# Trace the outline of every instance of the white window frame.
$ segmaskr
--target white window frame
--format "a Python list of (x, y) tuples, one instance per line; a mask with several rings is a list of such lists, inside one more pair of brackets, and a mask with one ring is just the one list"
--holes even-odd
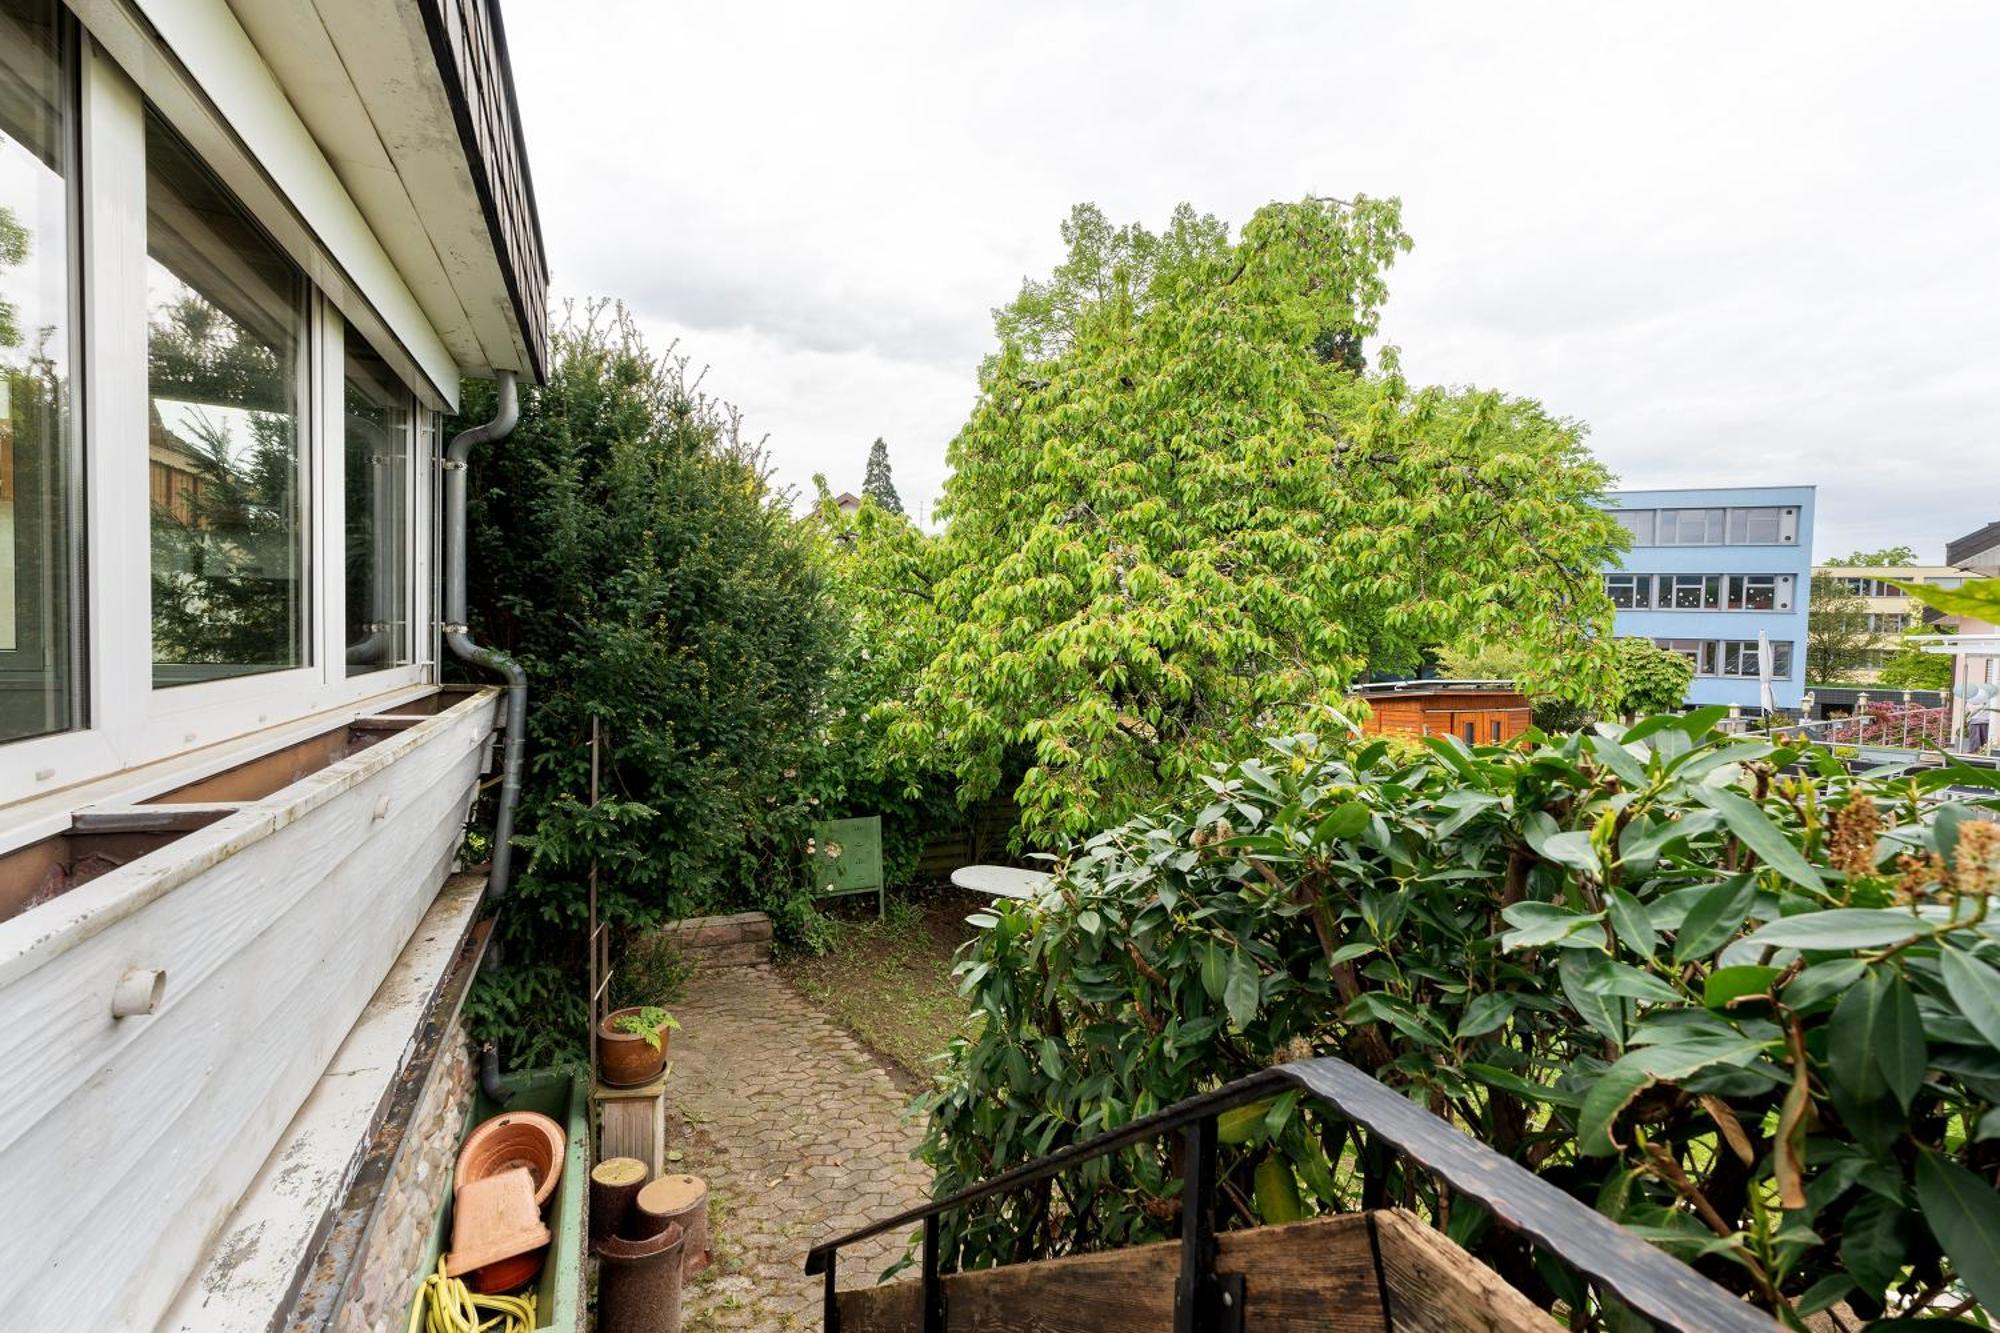
[[(87, 544), (82, 567), (86, 630), (84, 726), (70, 731), (0, 745), (0, 851), (17, 844), (23, 832), (8, 808), (55, 791), (436, 680), (435, 628), (429, 590), (434, 564), (434, 422), (413, 417), (410, 496), (411, 664), (354, 677), (345, 676), (344, 529), (339, 480), (343, 446), (341, 318), (319, 287), (314, 265), (304, 265), (312, 290), (308, 356), (314, 372), (303, 425), (308, 501), (308, 604), (312, 663), (304, 667), (155, 689), (152, 680), (149, 494), (145, 442), (149, 435), (144, 128), (147, 100), (139, 87), (86, 33), (81, 54), (81, 323), (82, 483)], [(153, 107), (205, 159), (214, 134), (186, 124), (192, 113), (177, 99), (159, 98)], [(252, 200), (239, 198), (255, 218), (267, 222)]]

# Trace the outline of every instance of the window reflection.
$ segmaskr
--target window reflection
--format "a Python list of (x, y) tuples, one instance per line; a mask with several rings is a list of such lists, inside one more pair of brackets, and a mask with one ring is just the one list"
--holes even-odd
[(300, 416), (305, 280), (155, 114), (147, 122), (148, 292), (150, 394), (149, 486), (151, 499), (154, 684), (164, 686), (301, 665), (308, 661)]
[(346, 331), (344, 440), (346, 587), (346, 673), (351, 676), (402, 664), (408, 661), (408, 515), (410, 460), (411, 395), (385, 363), (351, 327)]
[(70, 416), (72, 270), (70, 235), (70, 88), (68, 33), (55, 0), (0, 0), (0, 180), (0, 743), (64, 730), (77, 724), (71, 590), (74, 574)]

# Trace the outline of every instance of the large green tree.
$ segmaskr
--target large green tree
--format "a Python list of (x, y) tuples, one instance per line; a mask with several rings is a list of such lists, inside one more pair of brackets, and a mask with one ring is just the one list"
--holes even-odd
[(1899, 545), (1893, 547), (1870, 551), (1858, 550), (1843, 558), (1828, 560), (1827, 565), (1835, 567), (1888, 567), (1913, 565), (1917, 563), (1917, 553), (1911, 546)]
[(1822, 575), (1812, 578), (1808, 628), (1806, 679), (1809, 684), (1841, 685), (1867, 662), (1872, 638), (1865, 599), (1838, 578)]
[(1583, 446), (1581, 429), (1529, 401), (1495, 392), (1413, 388), (1398, 372), (1393, 348), (1364, 371), (1360, 347), (1377, 331), (1388, 267), (1409, 245), (1395, 201), (1310, 199), (1266, 206), (1233, 239), (1223, 223), (1182, 206), (1162, 233), (1111, 225), (1095, 207), (1078, 207), (1063, 230), (1070, 251), (1048, 281), (1031, 281), (995, 317), (999, 348), (981, 367), (981, 396), (948, 454), (954, 470), (937, 510), (947, 523), (928, 622), (937, 638), (898, 731), (980, 795), (1021, 773), (1018, 793), (1030, 834), (1084, 831), (1148, 801), (1269, 725), (1306, 725), (1364, 671), (1411, 667), (1435, 643), (1507, 637), (1531, 650), (1526, 685), (1563, 698), (1610, 702), (1610, 611), (1598, 573), (1623, 540), (1594, 504), (1610, 479)]

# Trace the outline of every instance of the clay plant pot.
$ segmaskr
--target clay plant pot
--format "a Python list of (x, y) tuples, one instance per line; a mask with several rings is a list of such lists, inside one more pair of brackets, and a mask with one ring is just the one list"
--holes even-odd
[(534, 1181), (533, 1199), (537, 1208), (544, 1206), (553, 1194), (561, 1174), (566, 1136), (561, 1126), (547, 1116), (532, 1112), (520, 1111), (501, 1114), (484, 1121), (467, 1136), (458, 1154), (454, 1186), (458, 1192), (475, 1183), (515, 1168), (526, 1168)]
[(486, 1295), (506, 1294), (516, 1291), (534, 1281), (540, 1273), (547, 1253), (545, 1246), (482, 1267), (473, 1271), (465, 1279), (474, 1292)]
[[(551, 1232), (542, 1222), (535, 1200), (532, 1176), (526, 1167), (515, 1167), (468, 1183), (456, 1192), (453, 1205), (452, 1246), (445, 1259), (447, 1276), (461, 1277), (527, 1255), (533, 1255), (535, 1270), (539, 1270), (541, 1252), (550, 1244)], [(506, 1280), (505, 1270), (495, 1275), (495, 1280)]]
[(672, 1224), (653, 1236), (637, 1240), (609, 1236), (597, 1247), (598, 1263), (597, 1333), (680, 1333), (683, 1277), (682, 1251), (683, 1232)]
[(600, 1075), (606, 1084), (619, 1087), (641, 1086), (658, 1079), (663, 1071), (671, 1032), (665, 1029), (658, 1033), (659, 1046), (657, 1051), (643, 1035), (615, 1030), (615, 1025), (622, 1017), (642, 1013), (641, 1007), (629, 1007), (613, 1011), (600, 1023), (598, 1052)]

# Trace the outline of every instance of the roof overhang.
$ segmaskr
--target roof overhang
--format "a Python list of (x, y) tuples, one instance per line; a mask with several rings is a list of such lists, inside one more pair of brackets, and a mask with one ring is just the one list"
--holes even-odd
[(538, 381), (545, 377), (547, 351), (546, 266), (497, 0), (228, 0), (231, 9), (461, 370), (471, 374), (510, 369)]

